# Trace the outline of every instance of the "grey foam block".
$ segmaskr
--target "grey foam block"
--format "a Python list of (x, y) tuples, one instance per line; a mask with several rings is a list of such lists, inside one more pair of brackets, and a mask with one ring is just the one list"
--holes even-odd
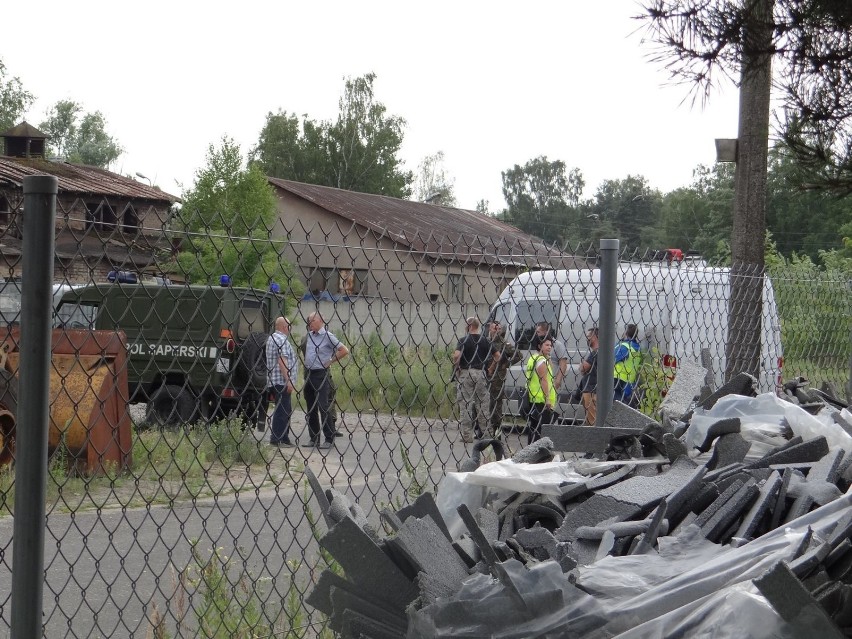
[(745, 467), (745, 464), (741, 463), (731, 464), (721, 467), (719, 467), (707, 473), (705, 480), (709, 482), (713, 482), (718, 480), (729, 474), (733, 474), (739, 471)]
[(499, 537), (500, 527), (499, 517), (497, 513), (490, 509), (486, 508), (479, 508), (475, 514), (475, 518), (483, 533), (488, 541), (497, 541)]
[(471, 568), (479, 561), (480, 554), (476, 545), (468, 535), (462, 535), (452, 543), (453, 547), (468, 567)]
[[(540, 463), (549, 461), (553, 459), (554, 442), (546, 435), (540, 439), (523, 448), (512, 457), (512, 461), (516, 463)], [(543, 431), (548, 426), (544, 426), (543, 429)]]
[(679, 457), (688, 455), (688, 450), (686, 444), (681, 439), (677, 438), (671, 433), (665, 433), (662, 438), (662, 442), (666, 456), (670, 462), (674, 462)]
[(668, 516), (672, 519), (677, 518), (688, 503), (702, 488), (704, 478), (707, 473), (707, 468), (699, 465), (685, 482), (667, 497), (667, 510)]
[(778, 562), (766, 573), (753, 581), (755, 585), (782, 618), (792, 625), (798, 636), (807, 637), (819, 637), (823, 639), (840, 639), (845, 636), (828, 616), (824, 610), (783, 562)]
[(699, 528), (703, 528), (708, 522), (719, 510), (725, 506), (728, 502), (740, 489), (744, 485), (742, 481), (738, 480), (733, 483), (723, 492), (708, 506), (699, 513), (695, 523)]
[(728, 434), (739, 433), (741, 429), (741, 421), (738, 417), (719, 419), (709, 426), (703, 442), (697, 447), (700, 452), (708, 452), (711, 448), (715, 439)]
[(629, 477), (636, 469), (638, 465), (631, 463), (626, 463), (619, 467), (615, 470), (604, 475), (589, 480), (585, 483), (586, 488), (593, 491), (602, 489), (615, 484)]
[(734, 536), (747, 540), (753, 538), (762, 519), (768, 512), (777, 495), (782, 483), (781, 475), (776, 472), (774, 472), (763, 484), (756, 500), (746, 514), (741, 523)]
[(813, 465), (808, 472), (808, 481), (823, 481), (831, 483), (835, 483), (838, 479), (840, 466), (844, 458), (845, 452), (842, 448), (832, 450)]
[(546, 529), (540, 526), (533, 526), (535, 527), (518, 530), (513, 537), (520, 546), (537, 558), (541, 558), (541, 553), (535, 552), (540, 549), (548, 558), (555, 559), (557, 554), (556, 547), (557, 543), (552, 533)]
[(678, 362), (676, 376), (660, 406), (660, 412), (673, 418), (678, 419), (687, 412), (704, 384), (707, 373), (707, 369), (700, 366), (695, 362), (686, 358), (681, 358)]
[(820, 436), (790, 447), (775, 453), (771, 453), (747, 465), (747, 468), (755, 468), (768, 467), (772, 464), (800, 462), (805, 461), (810, 462), (819, 460), (829, 452), (828, 442), (824, 436)]
[(330, 527), (335, 523), (328, 518), (328, 512), (330, 504), (329, 500), (318, 480), (316, 476), (306, 464), (304, 470), (304, 471), (312, 490), (321, 512), (326, 522), (326, 525)]
[(771, 517), (769, 529), (773, 530), (779, 526), (783, 519), (786, 512), (786, 503), (787, 491), (791, 482), (794, 473), (793, 469), (789, 468), (783, 471), (782, 478), (782, 482), (778, 490), (776, 499), (771, 506)]
[(334, 606), (332, 600), (332, 591), (345, 590), (371, 606), (380, 608), (389, 616), (401, 616), (400, 610), (390, 606), (385, 602), (373, 596), (369, 593), (330, 570), (324, 570), (320, 574), (316, 584), (305, 600), (311, 606), (327, 615), (331, 616), (334, 612)]
[(346, 610), (343, 615), (342, 624), (340, 635), (341, 639), (362, 639), (366, 637), (370, 639), (397, 639), (401, 636), (397, 627), (393, 626), (389, 626), (376, 619), (365, 616), (354, 610)]
[(429, 517), (436, 523), (448, 540), (452, 541), (452, 537), (431, 492), (425, 491), (418, 496), (412, 504), (400, 508), (397, 512), (398, 517), (404, 522), (407, 518), (412, 517), (420, 518)]
[(653, 425), (660, 426), (657, 421), (645, 415), (645, 414), (618, 401), (614, 401), (610, 410), (607, 414), (603, 427), (618, 428), (622, 428), (643, 429), (647, 426)]
[(689, 480), (697, 467), (695, 463), (688, 459), (681, 457), (671, 464), (668, 470), (653, 477), (645, 477), (641, 476), (633, 477), (597, 492), (599, 496), (611, 497), (620, 501), (634, 504), (641, 510), (648, 511), (669, 495), (681, 487), (683, 483)]
[(702, 527), (702, 532), (708, 540), (718, 543), (724, 542), (723, 535), (735, 520), (749, 507), (760, 491), (753, 479), (749, 479), (729, 500), (726, 504), (715, 513)]
[(731, 464), (743, 462), (751, 447), (751, 443), (747, 441), (738, 433), (733, 433), (720, 436), (715, 443), (711, 457), (707, 464), (708, 469), (714, 469), (718, 467), (724, 467)]
[(808, 494), (803, 494), (796, 498), (788, 510), (783, 523), (788, 523), (809, 512), (814, 503), (814, 499), (812, 495)]
[(542, 521), (549, 524), (551, 528), (558, 528), (562, 524), (564, 517), (563, 512), (554, 507), (540, 503), (528, 503), (523, 504), (518, 507), (516, 516), (520, 517), (523, 522), (524, 527), (531, 527), (535, 522)]
[(701, 364), (707, 371), (704, 382), (704, 386), (712, 388), (715, 382), (714, 369), (714, 361), (712, 353), (709, 348), (702, 348), (700, 351), (700, 356)]
[(330, 594), (333, 607), (330, 625), (332, 629), (341, 632), (344, 624), (343, 620), (345, 611), (353, 611), (363, 616), (374, 620), (399, 632), (405, 633), (407, 629), (407, 618), (401, 613), (388, 611), (385, 607), (375, 604), (347, 588), (340, 588), (332, 586)]
[[(652, 520), (646, 519), (638, 521), (614, 522), (607, 524), (603, 524), (596, 526), (583, 526), (575, 529), (575, 535), (578, 539), (597, 540), (602, 539), (605, 532), (609, 531), (617, 538), (631, 536), (635, 536), (647, 532), (652, 523)], [(666, 534), (668, 531), (668, 523), (665, 519), (661, 524), (661, 534)]]
[(348, 579), (376, 597), (385, 600), (396, 609), (404, 609), (418, 594), (416, 587), (393, 562), (383, 550), (350, 518), (344, 518), (333, 526), (319, 541), (321, 546), (327, 550), (341, 565)]
[(627, 435), (633, 435), (638, 437), (642, 433), (641, 429), (633, 428), (611, 427), (567, 426), (550, 424), (542, 427), (543, 435), (553, 441), (553, 448), (560, 451), (575, 452), (602, 453), (606, 451), (613, 437)]
[(636, 547), (631, 554), (648, 554), (653, 548), (659, 535), (666, 533), (663, 526), (667, 510), (667, 503), (664, 499), (657, 507), (652, 518), (648, 529), (642, 536)]
[(718, 400), (725, 396), (733, 394), (753, 397), (756, 395), (757, 381), (754, 377), (742, 371), (714, 392), (706, 399), (699, 404), (699, 407), (708, 410), (713, 407)]
[(462, 582), (468, 575), (468, 566), (452, 547), (451, 543), (443, 534), (436, 523), (429, 516), (421, 519), (409, 517), (404, 522), (394, 539), (411, 563), (416, 566), (419, 572), (428, 574), (437, 581), (446, 585), (448, 589), (459, 588)]
[(639, 512), (639, 508), (634, 503), (626, 503), (613, 498), (596, 494), (567, 513), (563, 520), (563, 525), (553, 534), (558, 541), (571, 541), (575, 539), (574, 534), (575, 529), (581, 526), (595, 526), (604, 520), (622, 520), (630, 518)]

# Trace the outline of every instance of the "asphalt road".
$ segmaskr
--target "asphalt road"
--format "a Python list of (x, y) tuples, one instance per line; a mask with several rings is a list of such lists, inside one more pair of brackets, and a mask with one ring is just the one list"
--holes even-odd
[[(204, 559), (215, 549), (232, 559), (231, 577), (235, 581), (243, 569), (251, 574), (257, 591), (264, 593), (264, 610), (272, 616), (279, 609), (293, 583), (304, 593), (323, 568), (306, 511), (306, 502), (316, 519), (320, 519), (319, 509), (304, 484), (284, 484), (173, 505), (127, 509), (106, 505), (99, 511), (59, 514), (48, 514), (45, 550), (44, 624), (46, 637), (146, 637), (154, 605), (173, 633), (181, 620), (194, 628), (195, 617), (178, 584), (178, 574), (192, 559), (193, 542)], [(391, 415), (346, 415), (342, 417), (343, 438), (338, 438), (334, 449), (327, 451), (308, 448), (282, 449), (278, 454), (293, 457), (296, 469), (307, 463), (325, 487), (332, 487), (358, 502), (375, 525), (382, 506), (404, 502), (411, 478), (401, 452), (404, 448), (419, 481), (437, 481), (470, 453), (459, 437), (457, 423), (404, 418)], [(0, 637), (9, 635), (11, 595), (12, 517), (0, 519)], [(294, 432), (306, 443), (303, 414), (297, 413), (293, 422)], [(517, 435), (509, 434), (509, 447), (514, 451), (521, 446)], [(268, 429), (259, 445), (267, 445)], [(289, 560), (299, 562), (298, 567), (285, 563)], [(316, 613), (310, 620), (320, 621)]]

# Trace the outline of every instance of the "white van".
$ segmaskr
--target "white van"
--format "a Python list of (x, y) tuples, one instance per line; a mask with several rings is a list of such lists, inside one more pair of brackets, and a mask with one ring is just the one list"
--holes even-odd
[[(710, 349), (713, 359), (716, 386), (723, 384), (728, 319), (729, 269), (686, 264), (675, 266), (653, 263), (620, 263), (617, 278), (616, 328), (617, 340), (628, 323), (639, 326), (639, 339), (643, 353), (658, 351), (664, 366), (676, 372), (677, 361), (686, 358), (699, 362), (701, 349)], [(527, 358), (536, 323), (546, 320), (566, 346), (569, 356), (569, 369), (559, 393), (558, 413), (568, 421), (581, 421), (585, 418), (582, 406), (569, 403), (570, 395), (579, 383), (581, 362), (588, 352), (585, 336), (588, 329), (599, 324), (600, 269), (581, 269), (537, 271), (521, 274), (510, 283), (493, 306), (489, 319), (495, 318), (507, 327), (507, 335), (524, 354), (523, 362), (509, 370), (506, 383), (506, 414), (517, 415), (519, 401), (525, 385), (523, 365)], [(763, 298), (762, 339), (759, 385), (761, 392), (777, 390), (783, 365), (779, 318), (771, 281), (767, 276), (764, 280)]]

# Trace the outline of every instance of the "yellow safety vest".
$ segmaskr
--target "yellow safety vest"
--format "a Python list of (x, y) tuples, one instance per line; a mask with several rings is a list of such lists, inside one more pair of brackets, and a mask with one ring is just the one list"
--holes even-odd
[(618, 344), (625, 346), (629, 351), (628, 356), (625, 360), (615, 363), (614, 370), (614, 377), (618, 380), (633, 384), (637, 381), (642, 358), (641, 352), (637, 349), (628, 341), (623, 341)]
[(528, 382), (528, 392), (531, 403), (536, 404), (542, 404), (546, 403), (540, 379), (535, 369), (539, 360), (544, 360), (547, 367), (547, 375), (550, 390), (549, 395), (551, 404), (555, 406), (556, 400), (556, 390), (554, 386), (552, 368), (549, 360), (545, 356), (538, 354), (531, 355), (526, 364), (526, 375)]

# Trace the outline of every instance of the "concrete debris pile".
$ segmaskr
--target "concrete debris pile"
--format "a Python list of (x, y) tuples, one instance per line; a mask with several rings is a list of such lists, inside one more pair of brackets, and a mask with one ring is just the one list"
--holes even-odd
[[(787, 386), (783, 396), (753, 394), (753, 380), (746, 375), (694, 405), (668, 402), (660, 423), (616, 405), (605, 428), (550, 427), (546, 437), (508, 459), (479, 466), (481, 445), (463, 473), (449, 473), (439, 487), (437, 502), (429, 492), (404, 509), (383, 511), (384, 535), (370, 526), (358, 506), (334, 490), (324, 490), (309, 476), (329, 529), (319, 542), (338, 562), (345, 577), (327, 569), (306, 601), (329, 617), (330, 627), (344, 638), (439, 637), (604, 637), (747, 636), (751, 637), (848, 636), (852, 630), (852, 420), (847, 407), (827, 393), (809, 391), (803, 381)], [(596, 452), (598, 458), (561, 462), (556, 451)]]

